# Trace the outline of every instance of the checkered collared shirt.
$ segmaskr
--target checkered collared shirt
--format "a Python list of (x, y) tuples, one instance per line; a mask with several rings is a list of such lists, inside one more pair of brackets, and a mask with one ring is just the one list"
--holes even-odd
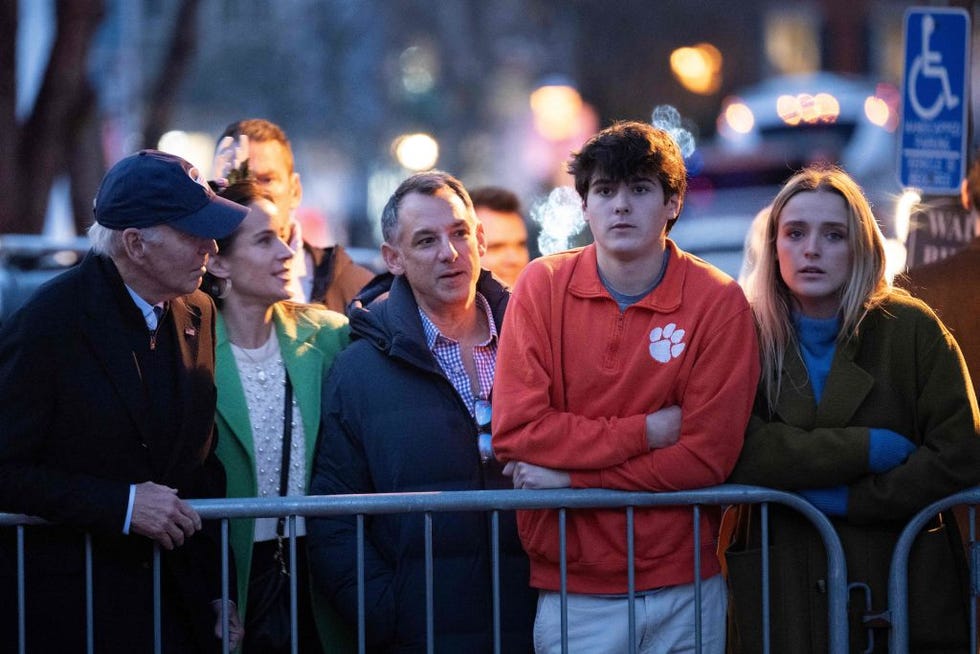
[(420, 308), (418, 309), (426, 339), (427, 345), (447, 377), (468, 408), (470, 415), (474, 416), (474, 403), (477, 398), (488, 399), (494, 379), (498, 334), (488, 302), (481, 294), (476, 293), (476, 305), (485, 312), (489, 327), (490, 335), (487, 341), (473, 347), (473, 357), (476, 365), (480, 388), (478, 393), (474, 394), (469, 378), (463, 364), (460, 343), (441, 334), (436, 326)]

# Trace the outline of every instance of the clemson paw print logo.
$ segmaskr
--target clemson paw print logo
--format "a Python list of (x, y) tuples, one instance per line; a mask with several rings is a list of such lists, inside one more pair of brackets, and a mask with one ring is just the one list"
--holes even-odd
[(667, 363), (673, 358), (679, 357), (684, 350), (686, 345), (683, 341), (686, 330), (677, 328), (676, 324), (670, 323), (663, 327), (657, 327), (651, 330), (649, 351), (652, 358), (661, 363)]

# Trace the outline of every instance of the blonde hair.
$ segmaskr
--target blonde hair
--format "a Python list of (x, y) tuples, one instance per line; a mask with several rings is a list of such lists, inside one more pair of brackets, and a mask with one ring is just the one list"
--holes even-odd
[(865, 316), (895, 292), (886, 277), (884, 240), (869, 204), (861, 189), (849, 175), (838, 167), (814, 166), (800, 171), (787, 181), (772, 202), (754, 269), (745, 289), (756, 321), (759, 339), (762, 372), (761, 385), (765, 392), (770, 411), (774, 410), (781, 386), (783, 364), (788, 350), (798, 351), (798, 344), (792, 321), (794, 297), (780, 274), (776, 248), (776, 242), (779, 220), (786, 205), (798, 193), (823, 191), (836, 194), (845, 200), (847, 219), (847, 240), (851, 258), (850, 274), (839, 291), (841, 325), (837, 340), (839, 345), (856, 336)]

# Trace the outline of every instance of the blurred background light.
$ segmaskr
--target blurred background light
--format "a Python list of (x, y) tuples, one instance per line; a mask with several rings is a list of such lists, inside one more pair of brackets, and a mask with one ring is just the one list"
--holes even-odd
[(396, 159), (400, 165), (411, 171), (416, 172), (432, 169), (438, 160), (439, 154), (439, 146), (437, 141), (430, 135), (423, 133), (415, 133), (400, 136), (396, 138), (392, 145), (392, 149)]
[(840, 114), (840, 105), (837, 99), (834, 95), (827, 93), (819, 93), (814, 97), (815, 119), (817, 122), (830, 123), (835, 123)]
[(435, 85), (439, 70), (438, 58), (433, 49), (426, 45), (415, 45), (404, 49), (399, 58), (402, 86), (407, 93), (413, 95), (422, 95), (432, 90)]
[(719, 50), (713, 45), (709, 43), (700, 43), (694, 46), (677, 48), (670, 54), (670, 64), (673, 74), (687, 90), (702, 95), (710, 95), (715, 93), (719, 90), (722, 80), (721, 72), (723, 59)]
[(911, 222), (911, 216), (923, 199), (915, 189), (909, 189), (902, 192), (897, 201), (895, 206), (894, 227), (895, 237), (902, 242), (906, 241), (908, 236)]
[(891, 133), (897, 129), (899, 121), (899, 105), (901, 101), (901, 96), (897, 87), (889, 83), (878, 83), (876, 87), (874, 96), (870, 96), (865, 102), (864, 108), (865, 114), (869, 121)]
[(864, 106), (865, 114), (869, 121), (876, 125), (883, 127), (887, 124), (890, 112), (886, 102), (881, 98), (874, 96), (869, 96), (866, 100)]
[(722, 124), (719, 125), (719, 130), (729, 130), (738, 134), (748, 134), (753, 128), (755, 121), (754, 115), (748, 106), (736, 98), (727, 104), (723, 111), (722, 116)]
[(580, 114), (583, 108), (583, 102), (581, 96), (577, 90), (571, 86), (565, 85), (546, 85), (538, 88), (531, 93), (530, 102), (535, 130), (547, 139), (558, 141), (566, 139), (576, 134), (580, 125)]
[(180, 156), (198, 168), (203, 176), (209, 179), (213, 178), (213, 172), (211, 168), (214, 152), (215, 142), (213, 136), (205, 133), (180, 130), (172, 130), (162, 134), (156, 146), (159, 150)]
[(821, 45), (818, 33), (814, 28), (820, 21), (814, 8), (804, 3), (781, 3), (783, 6), (776, 6), (766, 15), (764, 31), (765, 35), (764, 46), (767, 60), (776, 72), (784, 74), (793, 74), (811, 72), (822, 68)]
[(789, 95), (782, 95), (777, 98), (776, 105), (777, 114), (784, 123), (793, 126), (797, 125), (802, 119), (802, 108), (798, 97)]
[(786, 125), (795, 126), (800, 124), (835, 123), (840, 115), (840, 103), (834, 95), (827, 93), (819, 93), (815, 95), (802, 93), (795, 96), (791, 95), (780, 95), (776, 101), (776, 113)]

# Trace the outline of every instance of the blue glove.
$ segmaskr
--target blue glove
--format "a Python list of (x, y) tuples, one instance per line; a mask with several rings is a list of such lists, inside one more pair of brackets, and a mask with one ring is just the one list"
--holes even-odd
[(842, 485), (837, 487), (827, 488), (819, 488), (802, 490), (798, 493), (825, 514), (831, 516), (845, 516), (847, 512), (849, 492), (847, 486)]
[(880, 474), (890, 470), (904, 462), (917, 446), (908, 439), (901, 435), (888, 429), (876, 428), (871, 428), (869, 443), (869, 468), (872, 473)]

